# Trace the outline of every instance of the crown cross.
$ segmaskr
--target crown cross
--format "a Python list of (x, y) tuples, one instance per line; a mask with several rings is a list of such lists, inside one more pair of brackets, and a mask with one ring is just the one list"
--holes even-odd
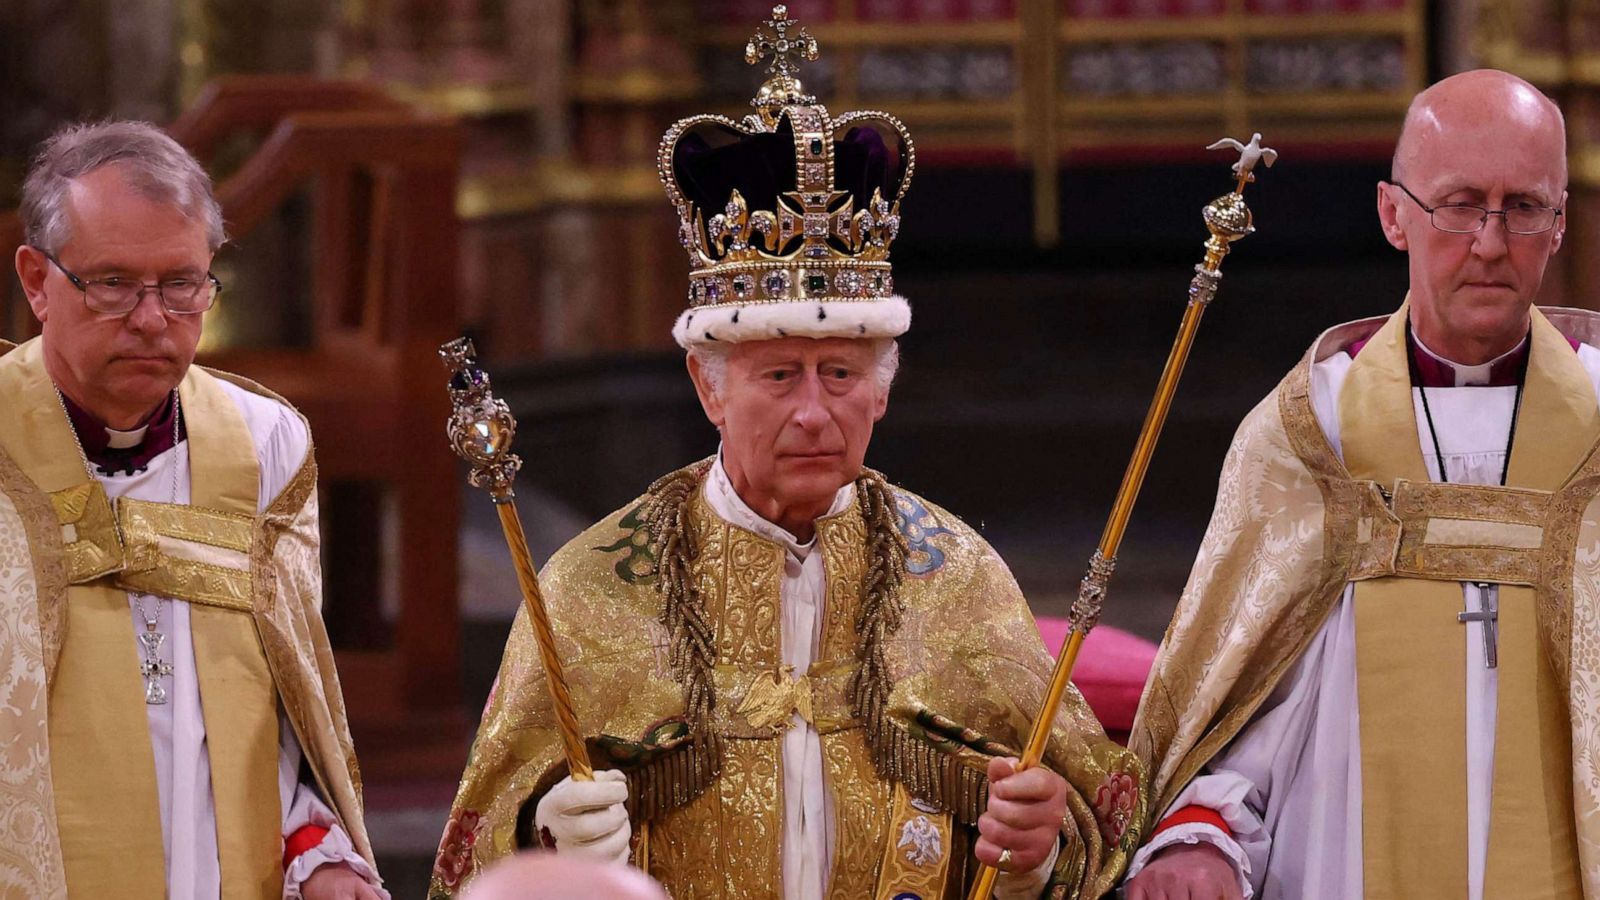
[[(791, 75), (798, 70), (800, 60), (814, 61), (818, 55), (818, 43), (805, 30), (789, 18), (786, 6), (778, 5), (773, 8), (772, 17), (763, 24), (771, 29), (770, 33), (760, 26), (745, 47), (745, 61), (752, 66), (766, 59), (770, 59), (767, 71), (770, 76), (782, 77)], [(795, 28), (795, 34), (790, 34), (790, 27)]]

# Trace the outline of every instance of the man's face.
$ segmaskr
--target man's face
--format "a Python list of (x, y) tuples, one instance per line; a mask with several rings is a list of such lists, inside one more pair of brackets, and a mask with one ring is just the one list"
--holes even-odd
[[(136, 416), (153, 410), (177, 385), (192, 362), (201, 333), (202, 315), (168, 315), (155, 289), (146, 290), (136, 307), (124, 316), (91, 312), (81, 291), (37, 249), (23, 247), (18, 253), (17, 268), (31, 305), (42, 326), (47, 369), (63, 391), (107, 421), (131, 411)], [(205, 224), (173, 206), (148, 199), (127, 184), (114, 163), (77, 179), (69, 190), (67, 208), (70, 237), (57, 253), (61, 265), (86, 281), (118, 276), (149, 284), (175, 278), (203, 279), (212, 261)]]
[[(1409, 254), (1411, 301), (1418, 321), (1429, 323), (1434, 334), (1460, 342), (1488, 342), (1523, 327), (1549, 261), (1561, 244), (1564, 216), (1547, 232), (1531, 235), (1508, 233), (1500, 216), (1491, 216), (1481, 231), (1464, 235), (1434, 229), (1429, 214), (1393, 184), (1380, 185), (1379, 208), (1389, 242)], [(1404, 183), (1421, 202), (1433, 207), (1454, 203), (1469, 204), (1495, 210), (1521, 205), (1565, 207), (1562, 139), (1558, 129), (1531, 128), (1502, 117), (1462, 125), (1442, 118), (1419, 139), (1404, 175)]]
[(724, 464), (735, 487), (754, 510), (777, 523), (784, 511), (799, 511), (809, 519), (825, 512), (839, 488), (859, 476), (873, 427), (886, 410), (887, 392), (878, 389), (875, 372), (875, 350), (871, 340), (787, 338), (736, 344), (730, 352), (721, 396), (710, 393), (696, 372), (696, 382), (709, 418), (722, 432)]

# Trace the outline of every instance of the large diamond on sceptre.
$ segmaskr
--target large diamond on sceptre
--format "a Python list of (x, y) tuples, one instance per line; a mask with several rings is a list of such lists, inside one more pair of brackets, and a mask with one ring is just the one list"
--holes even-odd
[[(1085, 637), (1098, 623), (1117, 560), (1117, 552), (1171, 404), (1201, 318), (1215, 294), (1221, 278), (1220, 266), (1232, 243), (1254, 232), (1252, 216), (1243, 198), (1244, 187), (1255, 180), (1253, 170), (1259, 162), (1271, 167), (1279, 154), (1261, 145), (1259, 132), (1247, 143), (1225, 138), (1206, 149), (1232, 149), (1240, 153), (1240, 160), (1231, 167), (1236, 181), (1234, 190), (1210, 202), (1201, 213), (1210, 236), (1204, 244), (1205, 259), (1196, 265), (1178, 335), (1164, 367), (1151, 404), (1101, 538), (1070, 611), (1071, 631), (1057, 661), (1039, 713), (1035, 718), (1017, 770), (1035, 767), (1042, 760), (1057, 710)], [(998, 872), (986, 864), (980, 868), (968, 900), (989, 900)]]
[(474, 346), (470, 339), (463, 337), (443, 344), (440, 354), (451, 374), (448, 386), (453, 411), (447, 425), (447, 438), (457, 454), (472, 466), (468, 481), (474, 486), (487, 490), (496, 504), (509, 503), (513, 497), (514, 478), (521, 465), (520, 457), (510, 451), (516, 431), (516, 422), (505, 402), (492, 396), (489, 375), (477, 365)]
[(593, 775), (582, 733), (574, 713), (549, 618), (538, 585), (536, 573), (513, 499), (514, 480), (522, 461), (511, 450), (517, 424), (505, 402), (492, 396), (488, 374), (478, 366), (472, 341), (464, 337), (442, 344), (439, 353), (451, 375), (448, 388), (453, 409), (445, 431), (453, 450), (470, 464), (469, 484), (488, 491), (495, 504), (511, 555), (546, 675), (546, 680), (570, 773), (575, 780), (592, 780)]

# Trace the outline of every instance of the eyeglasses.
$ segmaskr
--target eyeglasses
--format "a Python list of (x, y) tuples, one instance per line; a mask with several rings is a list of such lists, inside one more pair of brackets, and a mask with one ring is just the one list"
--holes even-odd
[(1491, 210), (1480, 206), (1465, 204), (1445, 204), (1430, 208), (1401, 183), (1395, 181), (1390, 183), (1399, 188), (1430, 216), (1433, 227), (1444, 232), (1464, 234), (1481, 231), (1490, 216), (1500, 215), (1508, 233), (1527, 235), (1543, 233), (1553, 228), (1564, 211), (1560, 209), (1542, 205), (1522, 204), (1499, 210)]
[(40, 250), (43, 255), (53, 263), (84, 296), (86, 306), (93, 312), (110, 315), (126, 315), (138, 305), (147, 289), (156, 291), (164, 310), (170, 314), (183, 316), (200, 314), (210, 309), (222, 287), (220, 280), (208, 271), (203, 279), (177, 277), (150, 284), (120, 276), (86, 280), (67, 269), (52, 253)]

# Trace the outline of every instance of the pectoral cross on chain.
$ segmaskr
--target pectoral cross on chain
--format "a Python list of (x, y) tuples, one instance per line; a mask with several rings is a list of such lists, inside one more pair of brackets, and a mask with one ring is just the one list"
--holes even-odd
[(150, 705), (161, 705), (168, 702), (167, 692), (160, 679), (170, 677), (173, 673), (173, 667), (160, 658), (160, 649), (164, 643), (165, 635), (157, 630), (157, 622), (148, 619), (145, 624), (146, 631), (137, 637), (145, 655), (140, 664), (140, 672), (146, 683), (146, 703)]
[(1498, 611), (1494, 601), (1493, 585), (1486, 583), (1477, 583), (1480, 602), (1478, 611), (1458, 613), (1458, 622), (1465, 623), (1476, 621), (1482, 623), (1486, 667), (1492, 669), (1497, 667), (1497, 629)]

